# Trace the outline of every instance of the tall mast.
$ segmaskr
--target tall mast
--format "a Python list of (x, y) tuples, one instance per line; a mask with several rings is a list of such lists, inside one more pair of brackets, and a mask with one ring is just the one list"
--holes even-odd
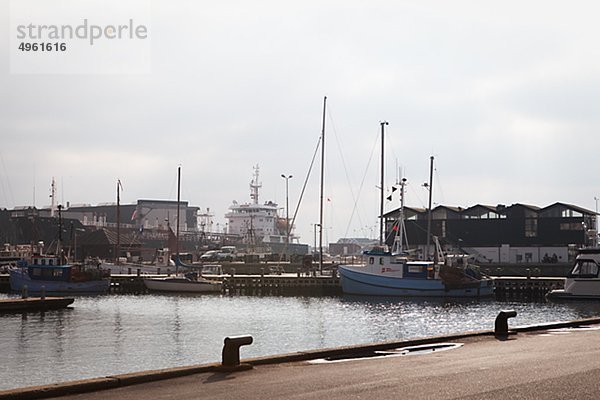
[(384, 211), (384, 154), (384, 126), (389, 124), (387, 121), (380, 122), (381, 128), (381, 166), (380, 179), (381, 177), (380, 186), (380, 221), (379, 244), (382, 247), (384, 243), (384, 219), (383, 215)]
[(121, 249), (120, 242), (120, 189), (122, 189), (122, 186), (120, 181), (118, 178), (117, 183), (117, 211), (116, 215), (117, 223), (117, 234), (116, 255), (116, 260), (115, 264), (120, 266), (120, 262), (119, 259), (121, 251), (119, 250)]
[(430, 158), (430, 166), (429, 191), (428, 213), (427, 230), (427, 240), (426, 255), (426, 259), (429, 259), (429, 251), (431, 231), (432, 209), (432, 195), (433, 189), (432, 185), (433, 181), (433, 168), (434, 158), (432, 155)]
[(180, 188), (181, 172), (181, 168), (179, 165), (178, 169), (177, 192), (177, 210), (176, 219), (177, 223), (176, 228), (176, 243), (175, 247), (176, 259), (175, 265), (176, 263), (176, 274), (178, 273), (179, 255), (179, 237), (180, 215)]
[(324, 179), (325, 157), (325, 133), (326, 111), (326, 102), (327, 98), (325, 95), (323, 102), (322, 126), (321, 139), (322, 140), (321, 147), (321, 165), (320, 188), (320, 208), (319, 231), (319, 271), (322, 272), (323, 268), (323, 208), (324, 192), (323, 194), (324, 186)]

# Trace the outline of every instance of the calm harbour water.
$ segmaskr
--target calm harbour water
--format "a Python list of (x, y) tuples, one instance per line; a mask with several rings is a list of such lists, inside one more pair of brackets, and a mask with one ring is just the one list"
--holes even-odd
[(510, 320), (511, 326), (575, 319), (600, 315), (600, 302), (548, 303), (481, 301), (406, 300), (397, 298), (333, 297), (277, 297), (149, 295), (111, 295), (96, 297), (77, 297), (72, 309), (40, 313), (0, 315), (0, 344), (2, 359), (0, 366), (0, 390), (146, 370), (220, 361), (224, 336), (247, 334), (254, 336), (254, 344), (242, 348), (241, 358), (279, 354), (297, 351), (419, 337), (493, 328), (495, 317), (500, 309), (516, 309), (518, 316)]

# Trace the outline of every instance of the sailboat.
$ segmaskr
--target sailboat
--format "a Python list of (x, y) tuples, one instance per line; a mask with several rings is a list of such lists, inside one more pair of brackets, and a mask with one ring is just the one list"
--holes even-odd
[[(367, 262), (363, 265), (342, 265), (338, 267), (343, 293), (357, 295), (382, 296), (427, 297), (484, 297), (494, 295), (494, 284), (493, 279), (483, 275), (476, 269), (470, 267), (463, 257), (443, 257), (438, 239), (434, 237), (436, 252), (433, 261), (414, 260), (404, 247), (405, 230), (403, 213), (404, 207), (404, 190), (405, 178), (401, 184), (401, 204), (399, 216), (392, 230), (394, 237), (392, 250), (388, 250), (383, 239), (383, 226), (380, 231), (380, 245), (364, 253)], [(383, 126), (382, 122), (382, 176), (383, 174)], [(383, 221), (383, 207), (380, 216)], [(428, 245), (430, 232), (428, 228)]]
[(179, 267), (189, 267), (180, 260), (179, 251), (179, 235), (180, 195), (181, 167), (178, 167), (178, 183), (177, 206), (177, 221), (175, 251), (175, 265), (176, 267), (175, 276), (171, 276), (162, 278), (144, 278), (143, 280), (146, 287), (149, 291), (172, 292), (203, 293), (222, 292), (222, 283), (218, 281), (209, 280), (200, 276), (195, 272), (189, 272), (185, 274), (179, 274)]

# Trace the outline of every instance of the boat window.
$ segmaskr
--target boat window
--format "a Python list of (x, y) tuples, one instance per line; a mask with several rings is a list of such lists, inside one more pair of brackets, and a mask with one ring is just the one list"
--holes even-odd
[(576, 277), (597, 277), (599, 269), (597, 263), (591, 260), (579, 260), (574, 267), (570, 274), (571, 276)]
[(369, 264), (374, 264), (374, 257), (369, 257)]
[(384, 264), (384, 260), (381, 256), (379, 259), (379, 264), (382, 265)]
[(422, 272), (422, 266), (420, 265), (409, 265), (408, 268), (408, 272), (411, 273), (418, 273)]
[(39, 268), (33, 268), (31, 272), (32, 275), (35, 276), (41, 276), (42, 274), (41, 269)]
[(49, 261), (48, 259), (49, 265), (54, 265), (53, 261), (55, 261), (53, 259), (49, 259)]
[(53, 269), (53, 276), (57, 278), (59, 278), (63, 276), (63, 271), (59, 269), (55, 269), (54, 271)]

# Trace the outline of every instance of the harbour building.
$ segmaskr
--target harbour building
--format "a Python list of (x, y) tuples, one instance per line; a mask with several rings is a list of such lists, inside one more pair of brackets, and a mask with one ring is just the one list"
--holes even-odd
[[(430, 224), (428, 209), (404, 207), (403, 213), (409, 245), (423, 254), (433, 254), (433, 242), (427, 240), (428, 224), (431, 235), (437, 236), (440, 242), (445, 248), (459, 249), (476, 256), (479, 263), (558, 263), (572, 262), (579, 247), (598, 246), (597, 212), (570, 204), (558, 202), (544, 207), (517, 203), (510, 206), (500, 205), (493, 206), (479, 204), (466, 208), (454, 206), (440, 205), (432, 209)], [(387, 233), (391, 232), (400, 213), (400, 208), (384, 214)], [(428, 253), (426, 249), (429, 242), (430, 248)]]

